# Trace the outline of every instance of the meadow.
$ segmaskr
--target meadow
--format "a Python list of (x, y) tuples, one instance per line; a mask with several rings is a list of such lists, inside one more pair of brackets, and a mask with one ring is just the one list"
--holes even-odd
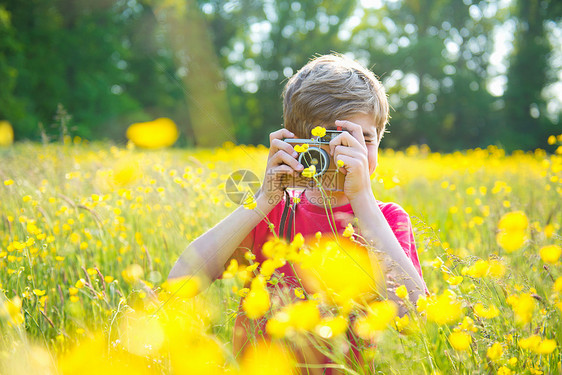
[[(236, 170), (247, 169), (262, 177), (267, 155), (267, 148), (228, 144), (216, 149), (176, 149), (149, 150), (66, 138), (64, 143), (20, 143), (0, 150), (0, 287), (3, 296), (0, 305), (0, 372), (4, 374), (223, 374), (287, 374), (302, 368), (290, 348), (307, 341), (332, 359), (332, 367), (349, 374), (561, 374), (562, 294), (561, 243), (562, 145), (551, 154), (539, 149), (532, 153), (516, 152), (508, 156), (498, 147), (445, 154), (433, 152), (426, 147), (411, 147), (404, 151), (381, 150), (378, 167), (371, 184), (377, 200), (398, 202), (411, 216), (428, 295), (412, 304), (398, 287), (395, 292), (411, 312), (400, 318), (395, 305), (387, 301), (365, 301), (360, 292), (367, 282), (348, 276), (344, 264), (332, 278), (355, 289), (344, 304), (337, 285), (304, 298), (302, 289), (293, 304), (277, 308), (270, 298), (268, 285), (284, 283), (273, 269), (284, 262), (315, 261), (310, 256), (322, 246), (297, 238), (290, 244), (272, 241), (270, 271), (232, 262), (222, 279), (196, 296), (200, 283), (196, 278), (165, 282), (170, 268), (187, 245), (237, 207), (224, 193), (225, 180)], [(233, 356), (230, 342), (235, 314), (245, 314), (252, 319), (269, 318), (267, 330), (273, 341), (265, 343), (260, 340), (240, 357)], [(350, 334), (372, 344), (358, 347), (358, 358), (350, 358), (348, 340)], [(553, 147), (562, 143), (562, 136), (548, 138)], [(252, 263), (252, 253), (245, 256)]]

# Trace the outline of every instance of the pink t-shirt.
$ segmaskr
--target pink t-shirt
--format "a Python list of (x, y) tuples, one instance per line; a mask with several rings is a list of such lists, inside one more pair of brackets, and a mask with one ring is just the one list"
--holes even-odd
[[(419, 275), (423, 278), (409, 215), (397, 203), (385, 203), (377, 201), (379, 207), (405, 253), (412, 262)], [(308, 201), (305, 194), (300, 194), (301, 202), (297, 203), (291, 230), (291, 241), (296, 233), (301, 233), (304, 237), (313, 236), (316, 232), (327, 233), (332, 233), (326, 210), (323, 206), (316, 205)], [(273, 237), (267, 220), (262, 220), (252, 231), (254, 241), (252, 249), (257, 261), (261, 263), (266, 259), (263, 255), (261, 250), (264, 243)], [(354, 217), (351, 204), (332, 208), (338, 234), (342, 235), (345, 228)], [(283, 199), (267, 216), (268, 221), (274, 224), (276, 233), (278, 233), (285, 202)], [(287, 275), (295, 276), (292, 269), (288, 263), (277, 270)]]
[[(411, 261), (418, 273), (422, 276), (410, 219), (407, 213), (397, 204), (377, 201), (378, 205), (405, 253)], [(305, 237), (312, 236), (317, 232), (332, 233), (326, 210), (323, 206), (318, 206), (308, 201), (305, 194), (300, 194), (301, 201), (296, 205), (290, 238), (291, 242), (296, 233), (300, 233)], [(263, 244), (274, 236), (269, 227), (269, 222), (274, 223), (274, 230), (279, 234), (281, 219), (284, 210), (285, 200), (278, 203), (267, 216), (267, 220), (263, 220), (254, 228), (250, 234), (253, 238), (253, 252), (256, 256), (255, 260), (261, 264), (266, 259), (262, 252)], [(233, 348), (235, 356), (239, 355), (247, 344), (250, 337), (266, 339), (265, 327), (266, 319), (253, 322), (242, 313), (237, 316), (233, 333)], [(347, 225), (354, 217), (351, 204), (338, 207), (333, 207), (332, 211), (334, 215), (337, 232), (341, 235)], [(284, 285), (297, 286), (301, 285), (297, 280), (292, 268), (289, 263), (276, 270), (284, 274), (283, 281)], [(326, 358), (319, 363), (328, 363)], [(325, 374), (332, 374), (329, 368)], [(241, 306), (238, 307), (241, 313)]]

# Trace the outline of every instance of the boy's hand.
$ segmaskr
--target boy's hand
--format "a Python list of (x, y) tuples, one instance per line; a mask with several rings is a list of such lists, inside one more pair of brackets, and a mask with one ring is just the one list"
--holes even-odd
[(282, 179), (288, 175), (295, 178), (305, 167), (296, 160), (298, 155), (291, 144), (283, 141), (286, 138), (293, 138), (294, 134), (286, 129), (280, 129), (270, 134), (270, 148), (263, 185), (260, 190), (259, 194), (265, 196), (268, 204), (275, 205), (283, 199), (284, 189), (284, 183)]
[[(375, 158), (378, 151), (378, 141), (374, 145), (374, 150), (369, 150), (372, 145), (367, 146), (363, 134), (363, 128), (359, 125), (353, 122), (336, 120), (335, 124), (342, 127), (344, 132), (332, 139), (329, 145), (331, 154), (333, 155), (335, 161), (341, 160), (345, 166), (340, 168), (345, 177), (344, 188), (344, 192), (347, 198), (352, 201), (361, 194), (367, 192), (371, 194), (371, 184), (370, 180), (371, 168), (369, 164), (369, 154), (374, 152)], [(374, 163), (373, 170), (376, 165), (376, 158)]]

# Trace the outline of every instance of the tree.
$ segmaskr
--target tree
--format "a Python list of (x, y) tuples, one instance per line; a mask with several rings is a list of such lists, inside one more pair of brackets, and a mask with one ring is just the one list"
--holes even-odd
[(477, 19), (470, 14), (469, 8), (474, 6), (473, 13), (477, 13), (487, 4), (470, 5), (457, 1), (404, 0), (400, 2), (386, 4), (378, 8), (366, 9), (361, 23), (354, 31), (352, 42), (354, 47), (365, 51), (368, 60), (377, 62), (377, 73), (381, 74), (388, 90), (393, 108), (390, 130), (398, 134), (384, 143), (388, 146), (403, 147), (413, 143), (427, 143), (431, 148), (446, 151), (492, 143), (492, 134), (494, 126), (494, 116), (491, 106), (494, 100), (486, 89), (487, 66), (492, 47), (490, 35), (496, 20), (492, 17), (481, 17)]
[(540, 147), (546, 147), (546, 141), (548, 136), (558, 131), (546, 116), (546, 104), (541, 92), (547, 83), (547, 59), (551, 51), (551, 47), (546, 37), (544, 25), (547, 19), (559, 20), (562, 6), (558, 2), (545, 0), (518, 0), (515, 16), (518, 20), (514, 52), (508, 73), (508, 84), (504, 95), (505, 105), (505, 111), (503, 128), (504, 136), (504, 146), (511, 151), (516, 148), (529, 149)]

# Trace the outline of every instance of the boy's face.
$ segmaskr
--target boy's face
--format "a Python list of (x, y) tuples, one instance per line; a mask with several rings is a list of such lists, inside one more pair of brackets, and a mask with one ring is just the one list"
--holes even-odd
[[(341, 119), (360, 125), (363, 131), (363, 134), (367, 151), (369, 170), (371, 176), (374, 172), (378, 162), (378, 153), (379, 139), (373, 116), (365, 113), (359, 113), (346, 118)], [(326, 126), (327, 129), (335, 129), (335, 125)]]

